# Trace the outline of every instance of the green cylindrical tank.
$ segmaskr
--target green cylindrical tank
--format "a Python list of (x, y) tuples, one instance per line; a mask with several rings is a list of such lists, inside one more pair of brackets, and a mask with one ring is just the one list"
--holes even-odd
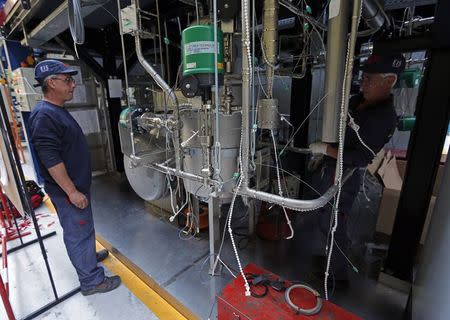
[[(214, 47), (214, 26), (210, 25), (196, 25), (186, 28), (182, 33), (182, 46), (183, 68), (183, 76), (207, 74), (214, 74), (215, 70)], [(218, 48), (217, 66), (219, 74), (223, 74), (224, 70), (223, 33), (219, 28), (217, 34)]]

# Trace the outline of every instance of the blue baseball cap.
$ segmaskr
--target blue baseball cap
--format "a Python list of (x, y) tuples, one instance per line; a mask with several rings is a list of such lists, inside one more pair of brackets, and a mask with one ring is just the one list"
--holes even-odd
[(72, 68), (57, 60), (44, 60), (37, 64), (35, 68), (35, 79), (41, 84), (45, 78), (49, 76), (59, 74), (63, 74), (74, 75), (78, 73), (77, 69)]

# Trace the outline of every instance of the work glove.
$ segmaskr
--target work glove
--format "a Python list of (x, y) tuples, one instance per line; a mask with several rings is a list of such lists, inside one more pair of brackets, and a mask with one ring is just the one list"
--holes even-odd
[(309, 149), (310, 149), (313, 155), (326, 155), (327, 153), (327, 146), (329, 145), (323, 142), (319, 141), (309, 145)]

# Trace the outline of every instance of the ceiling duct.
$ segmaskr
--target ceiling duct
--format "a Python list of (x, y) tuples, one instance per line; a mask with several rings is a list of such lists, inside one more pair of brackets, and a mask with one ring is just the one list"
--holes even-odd
[[(32, 31), (28, 33), (27, 38), (22, 40), (22, 44), (27, 44), (32, 47), (39, 47), (68, 29), (69, 26), (68, 21), (68, 2), (65, 1), (35, 28)], [(81, 13), (83, 18), (87, 16), (103, 5), (104, 1), (97, 1), (90, 0), (86, 1), (82, 1)]]
[(371, 29), (377, 30), (382, 27), (385, 21), (385, 17), (383, 12), (379, 5), (378, 6), (377, 0), (365, 0), (364, 2), (363, 0), (362, 11), (362, 16), (363, 18)]

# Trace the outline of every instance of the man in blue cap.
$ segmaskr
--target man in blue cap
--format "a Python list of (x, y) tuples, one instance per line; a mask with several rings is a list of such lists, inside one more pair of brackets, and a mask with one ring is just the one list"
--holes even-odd
[(37, 64), (35, 68), (35, 78), (41, 87), (44, 96), (43, 100), (38, 102), (29, 119), (31, 142), (38, 155), (39, 169), (45, 180), (45, 189), (56, 209), (64, 234), (64, 242), (70, 259), (77, 272), (81, 287), (81, 293), (85, 295), (108, 292), (118, 287), (121, 281), (119, 276), (105, 277), (103, 268), (98, 266), (97, 262), (104, 260), (108, 255), (108, 250), (102, 250), (96, 254), (95, 247), (95, 233), (90, 200), (91, 173), (90, 154), (86, 139), (79, 125), (64, 107), (65, 102), (72, 100), (75, 87), (75, 80), (71, 77), (77, 74), (77, 70), (69, 67), (57, 60), (46, 60)]
[[(359, 94), (351, 98), (349, 104), (349, 119), (345, 135), (343, 163), (344, 171), (356, 168), (353, 174), (342, 187), (339, 209), (339, 221), (335, 236), (336, 243), (340, 248), (333, 250), (332, 265), (336, 289), (348, 287), (347, 262), (343, 254), (347, 252), (349, 241), (347, 233), (347, 217), (360, 188), (361, 177), (358, 168), (363, 168), (370, 164), (376, 155), (391, 138), (395, 130), (397, 119), (391, 91), (397, 80), (399, 75), (405, 69), (405, 58), (400, 55), (383, 56), (377, 55), (371, 55), (364, 64), (362, 81)], [(311, 144), (310, 148), (313, 154), (323, 156), (323, 163), (316, 172), (320, 183), (317, 187), (318, 191), (322, 194), (334, 183), (338, 145), (334, 143), (329, 144), (320, 141)], [(329, 234), (332, 209), (328, 205), (320, 210), (320, 229), (325, 235)]]

